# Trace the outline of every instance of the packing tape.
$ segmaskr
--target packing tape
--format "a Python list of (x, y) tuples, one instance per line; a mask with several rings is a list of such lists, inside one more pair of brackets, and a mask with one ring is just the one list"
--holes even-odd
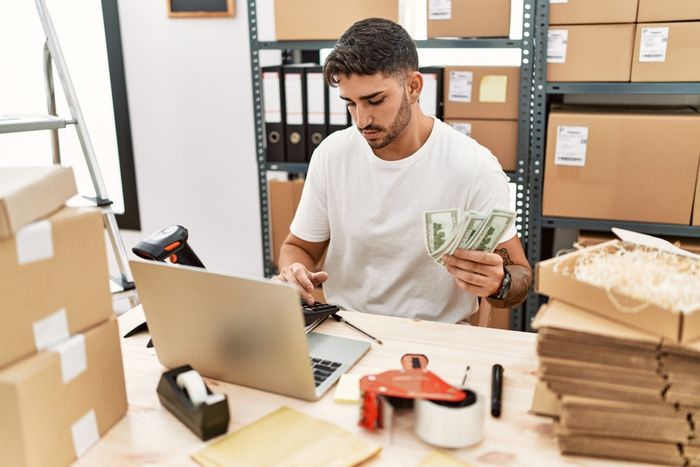
[(69, 338), (69, 331), (66, 310), (63, 307), (45, 318), (33, 322), (33, 330), (35, 345), (37, 350), (44, 350)]
[(99, 440), (99, 434), (95, 412), (91, 409), (83, 416), (71, 425), (71, 433), (76, 457), (80, 457), (94, 444)]
[(176, 378), (176, 382), (179, 388), (184, 389), (193, 405), (197, 406), (208, 400), (208, 394), (204, 382), (198, 372), (194, 370), (190, 370), (185, 372), (178, 374)]
[(52, 228), (51, 223), (47, 220), (43, 220), (26, 225), (18, 230), (15, 237), (18, 264), (23, 265), (37, 261), (49, 259), (53, 257), (53, 251)]
[(50, 351), (58, 353), (60, 357), (62, 378), (63, 383), (66, 384), (71, 381), (87, 369), (87, 362), (85, 342), (85, 337), (81, 334), (77, 334), (69, 339), (51, 347)]
[(481, 441), (484, 436), (484, 407), (483, 398), (475, 392), (464, 389), (468, 397), (462, 402), (448, 402), (432, 401), (424, 399), (416, 399), (414, 408), (416, 417), (415, 432), (420, 439), (432, 445), (445, 448), (461, 448), (473, 445)]

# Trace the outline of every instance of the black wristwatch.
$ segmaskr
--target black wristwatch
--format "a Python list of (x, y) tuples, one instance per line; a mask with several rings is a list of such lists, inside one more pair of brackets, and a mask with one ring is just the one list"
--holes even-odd
[(508, 294), (510, 290), (511, 284), (511, 276), (508, 271), (504, 267), (504, 275), (500, 286), (498, 290), (493, 294), (489, 297), (498, 300), (503, 300)]

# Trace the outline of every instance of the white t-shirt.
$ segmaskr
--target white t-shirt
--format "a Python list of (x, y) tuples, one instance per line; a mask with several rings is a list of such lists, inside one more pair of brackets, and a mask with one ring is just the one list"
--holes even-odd
[[(412, 155), (397, 161), (385, 161), (375, 155), (366, 141), (354, 126), (331, 134), (316, 149), (310, 163), (301, 199), (290, 229), (297, 238), (311, 242), (330, 241), (324, 265), (329, 277), (323, 288), (326, 300), (347, 309), (379, 314), (457, 323), (476, 311), (477, 298), (457, 287), (453, 276), (432, 260), (425, 248), (422, 212), (454, 208), (487, 212), (494, 208), (510, 209), (508, 180), (497, 160), (488, 149), (435, 118), (431, 133), (425, 144)], [(517, 234), (514, 226), (502, 236), (501, 243)]]

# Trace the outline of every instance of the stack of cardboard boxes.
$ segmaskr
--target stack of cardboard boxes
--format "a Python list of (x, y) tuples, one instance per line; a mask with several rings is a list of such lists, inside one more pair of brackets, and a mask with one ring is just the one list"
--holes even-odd
[(58, 167), (48, 168), (0, 168), (0, 380), (0, 450), (3, 464), (17, 466), (65, 465), (80, 456), (125, 414), (127, 407), (117, 322), (113, 319), (102, 218), (100, 210), (63, 207), (65, 201), (77, 192), (72, 170)]
[[(569, 273), (578, 258), (590, 250), (583, 250), (539, 263), (537, 270), (537, 292), (549, 295), (552, 300), (540, 309), (533, 325), (538, 331), (537, 351), (540, 359), (540, 380), (533, 403), (533, 412), (556, 417), (560, 450), (566, 454), (587, 455), (672, 465), (700, 465), (700, 434), (697, 429), (700, 402), (700, 312), (686, 313), (649, 304), (641, 307), (639, 300), (576, 280)], [(591, 248), (616, 248), (616, 242), (608, 242)]]

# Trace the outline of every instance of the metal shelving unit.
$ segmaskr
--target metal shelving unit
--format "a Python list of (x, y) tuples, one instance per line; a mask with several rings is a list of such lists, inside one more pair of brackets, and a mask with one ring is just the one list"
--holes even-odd
[[(517, 48), (521, 50), (521, 69), (520, 78), (518, 148), (515, 171), (507, 174), (511, 181), (516, 184), (516, 199), (517, 223), (525, 249), (531, 229), (529, 223), (531, 218), (528, 187), (531, 122), (532, 77), (533, 39), (535, 32), (534, 19), (537, 0), (523, 0), (523, 33), (522, 40), (481, 38), (467, 39), (438, 39), (416, 40), (417, 48), (482, 49), (486, 48), (497, 49)], [(263, 103), (260, 58), (260, 51), (265, 50), (291, 51), (296, 50), (315, 50), (334, 47), (335, 41), (258, 41), (258, 20), (255, 0), (248, 0), (249, 41), (253, 91), (256, 152), (255, 156), (258, 169), (258, 180), (261, 211), (261, 229), (263, 245), (263, 267), (265, 276), (270, 277), (276, 272), (271, 259), (270, 211), (267, 186), (267, 171), (283, 171), (293, 173), (306, 173), (307, 164), (293, 163), (270, 163), (266, 161), (263, 113)], [(518, 308), (511, 313), (511, 328), (519, 330), (524, 330), (524, 309)]]
[[(533, 120), (531, 145), (529, 182), (530, 192), (530, 210), (527, 255), (533, 268), (538, 261), (545, 259), (543, 249), (543, 229), (563, 228), (610, 232), (612, 227), (619, 227), (654, 235), (700, 238), (700, 229), (692, 226), (608, 220), (598, 220), (574, 218), (543, 217), (541, 212), (542, 200), (548, 101), (552, 96), (570, 94), (660, 95), (700, 95), (700, 83), (695, 82), (661, 83), (547, 82), (547, 45), (549, 21), (549, 0), (537, 0), (535, 28), (535, 51), (533, 69), (533, 93), (532, 98)], [(526, 303), (525, 330), (532, 331), (530, 324), (544, 298), (531, 290)]]

